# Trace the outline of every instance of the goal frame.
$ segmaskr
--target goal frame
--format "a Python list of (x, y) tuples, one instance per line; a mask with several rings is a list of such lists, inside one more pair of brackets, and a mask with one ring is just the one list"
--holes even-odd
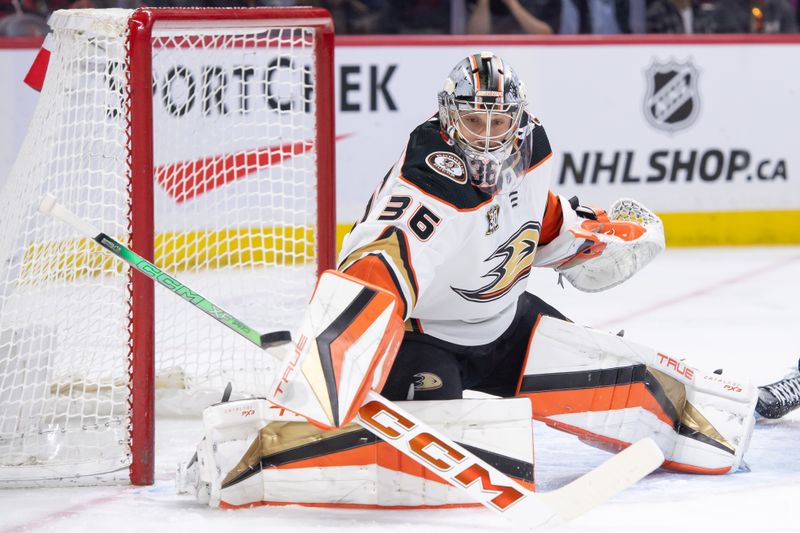
[[(129, 97), (127, 110), (130, 154), (129, 170), (131, 235), (129, 248), (150, 262), (154, 261), (154, 186), (152, 62), (152, 33), (155, 23), (165, 23), (177, 28), (183, 22), (195, 29), (202, 22), (212, 27), (232, 21), (237, 28), (250, 24), (261, 27), (303, 26), (314, 30), (314, 62), (315, 76), (314, 95), (317, 196), (317, 229), (315, 237), (318, 273), (335, 266), (335, 150), (333, 41), (334, 31), (332, 18), (326, 9), (303, 7), (257, 7), (253, 8), (141, 8), (136, 10), (128, 20)], [(131, 309), (130, 393), (131, 415), (130, 445), (131, 453), (130, 480), (133, 485), (149, 485), (154, 482), (155, 440), (154, 394), (155, 366), (155, 298), (153, 281), (131, 268), (129, 275), (132, 296)]]

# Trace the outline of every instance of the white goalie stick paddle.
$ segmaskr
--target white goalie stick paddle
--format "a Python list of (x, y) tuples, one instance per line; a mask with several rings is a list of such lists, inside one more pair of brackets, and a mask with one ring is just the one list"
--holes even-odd
[[(532, 529), (557, 525), (573, 519), (607, 500), (653, 471), (662, 464), (665, 457), (652, 439), (644, 439), (630, 446), (600, 466), (560, 489), (545, 493), (532, 493), (492, 466), (374, 391), (369, 391), (354, 420), (405, 455), (432, 471), (452, 485), (468, 494), (477, 502), (498, 513), (518, 527)], [(39, 211), (60, 219), (94, 240), (103, 248), (263, 349), (291, 342), (289, 333), (284, 331), (259, 334), (231, 315), (108, 236), (58, 203), (54, 197), (48, 195), (41, 202)]]

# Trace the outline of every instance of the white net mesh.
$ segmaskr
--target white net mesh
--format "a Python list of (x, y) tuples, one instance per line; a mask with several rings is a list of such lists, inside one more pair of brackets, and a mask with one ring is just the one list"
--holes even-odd
[[(156, 176), (156, 261), (196, 290), (259, 331), (294, 328), (310, 295), (316, 272), (313, 232), (316, 221), (316, 191), (314, 147), (313, 64), (313, 33), (309, 29), (290, 28), (241, 32), (229, 29), (190, 34), (168, 30), (160, 31), (157, 25), (153, 41), (155, 152)], [(163, 290), (158, 292), (156, 326), (159, 368), (198, 369), (184, 376), (188, 386), (174, 391), (158, 390), (162, 408), (171, 394), (199, 396), (200, 404), (216, 401), (228, 380), (234, 382), (234, 393), (256, 393), (264, 390), (269, 360), (262, 351)], [(169, 406), (186, 407), (187, 398)]]
[[(128, 95), (126, 51), (126, 10), (82, 11), (52, 16), (53, 42), (46, 82), (27, 137), (0, 201), (0, 483), (97, 475), (118, 470), (123, 478), (130, 460), (129, 440), (130, 294), (128, 268), (64, 224), (36, 213), (38, 202), (46, 193), (124, 244), (130, 236)], [(208, 24), (196, 24), (197, 29), (160, 27), (158, 21), (153, 28), (153, 127), (155, 174), (155, 264), (254, 328), (261, 331), (296, 328), (312, 289), (317, 268), (315, 243), (317, 191), (315, 149), (313, 32), (309, 29), (256, 27), (214, 29)], [(236, 396), (259, 394), (271, 378), (270, 360), (262, 351), (169, 292), (156, 287), (156, 395), (161, 409), (191, 413), (219, 399), (225, 384), (232, 381)]]

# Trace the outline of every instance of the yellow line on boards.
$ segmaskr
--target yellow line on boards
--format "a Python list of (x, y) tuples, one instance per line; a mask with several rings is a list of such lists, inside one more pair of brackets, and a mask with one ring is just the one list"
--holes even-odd
[[(665, 227), (667, 246), (716, 246), (729, 245), (800, 244), (800, 210), (787, 210), (783, 211), (749, 211), (682, 213), (659, 213)], [(337, 253), (341, 248), (344, 237), (352, 227), (352, 223), (338, 223), (337, 228)]]
[[(231, 266), (245, 266), (304, 265), (316, 260), (314, 228), (302, 227), (264, 227), (212, 231), (204, 230), (157, 233), (154, 238), (156, 266), (171, 272), (178, 272), (191, 270), (216, 269)], [(57, 241), (37, 242), (27, 245), (18, 282), (25, 284), (47, 281), (62, 280), (68, 281), (88, 276), (116, 274), (122, 271), (123, 263), (88, 238)]]
[[(191, 270), (212, 269), (234, 266), (304, 265), (314, 260), (316, 254), (314, 249), (315, 233), (311, 227), (264, 227), (210, 231), (205, 230), (158, 233), (155, 237), (155, 264), (172, 272)], [(685, 213), (659, 213), (665, 227), (667, 247), (729, 245), (800, 244), (800, 210)], [(89, 276), (119, 273), (123, 264), (106, 252), (102, 251), (90, 239), (70, 239), (69, 240), (32, 243), (28, 245), (22, 264), (19, 283), (31, 283), (48, 280), (68, 280)], [(337, 253), (341, 248), (343, 239), (352, 227), (352, 223), (339, 223), (336, 229)]]
[(793, 244), (800, 244), (800, 210), (788, 210), (784, 211), (746, 211), (724, 212), (682, 213), (659, 213), (664, 224), (667, 246), (759, 245), (770, 244), (780, 245)]

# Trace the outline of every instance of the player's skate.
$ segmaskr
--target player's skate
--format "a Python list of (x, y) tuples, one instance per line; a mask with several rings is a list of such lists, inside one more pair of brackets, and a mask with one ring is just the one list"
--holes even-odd
[(758, 401), (756, 406), (756, 410), (758, 414), (765, 418), (775, 419), (782, 417), (796, 408), (800, 407), (800, 361), (798, 361), (798, 368), (786, 377), (774, 383), (767, 385), (758, 387)]

